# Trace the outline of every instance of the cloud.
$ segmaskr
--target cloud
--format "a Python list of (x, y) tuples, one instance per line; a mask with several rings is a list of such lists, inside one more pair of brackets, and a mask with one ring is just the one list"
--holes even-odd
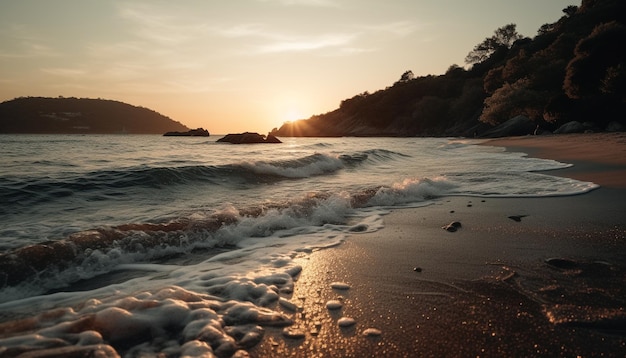
[(205, 24), (187, 20), (192, 17), (185, 10), (174, 7), (161, 7), (152, 4), (130, 3), (120, 3), (117, 8), (118, 10), (118, 16), (127, 21), (136, 36), (142, 39), (164, 45), (174, 45), (186, 43), (208, 33), (209, 29)]
[(339, 7), (339, 5), (336, 1), (330, 0), (258, 0), (256, 1), (267, 3), (276, 3), (287, 6), (298, 6), (319, 7)]
[(260, 53), (300, 52), (304, 52), (324, 49), (329, 48), (339, 48), (350, 44), (355, 39), (356, 35), (354, 34), (328, 34), (324, 35), (297, 38), (278, 41), (260, 46)]
[(355, 32), (351, 33), (343, 32), (320, 34), (308, 34), (294, 35), (292, 31), (277, 31), (269, 30), (266, 25), (259, 23), (245, 23), (217, 30), (220, 35), (229, 38), (238, 38), (244, 43), (248, 38), (247, 47), (253, 51), (248, 51), (248, 55), (259, 54), (271, 54), (295, 52), (307, 52), (332, 48), (338, 48), (347, 47), (357, 38), (359, 34)]
[(419, 25), (409, 21), (398, 21), (390, 23), (373, 25), (363, 25), (358, 27), (365, 31), (373, 33), (388, 33), (400, 37), (404, 37), (410, 35), (416, 31), (420, 27)]
[(66, 77), (78, 78), (83, 76), (87, 73), (84, 69), (70, 68), (41, 68), (40, 70), (45, 73), (51, 75)]
[(46, 40), (43, 36), (39, 36), (29, 28), (23, 25), (13, 25), (11, 26), (3, 26), (0, 30), (0, 42), (4, 43), (2, 51), (0, 53), (0, 58), (13, 59), (43, 57), (56, 57), (60, 55), (58, 51), (46, 44)]
[(232, 38), (245, 37), (268, 37), (272, 38), (277, 36), (265, 32), (265, 25), (258, 23), (246, 23), (232, 26), (227, 28), (221, 28), (216, 30), (217, 33), (223, 36)]

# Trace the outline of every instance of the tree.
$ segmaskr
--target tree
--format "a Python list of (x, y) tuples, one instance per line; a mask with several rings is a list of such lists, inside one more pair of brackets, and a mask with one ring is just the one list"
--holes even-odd
[(530, 83), (529, 79), (521, 79), (512, 84), (506, 83), (498, 89), (489, 97), (485, 99), (483, 111), (480, 117), (480, 121), (493, 125), (497, 125), (505, 121), (518, 115), (524, 115), (534, 121), (542, 118), (543, 112), (547, 99), (544, 93), (534, 90), (529, 87)]
[(572, 16), (577, 12), (578, 8), (577, 6), (571, 5), (569, 6), (568, 6), (562, 10), (568, 18)]
[(407, 82), (414, 79), (415, 78), (414, 73), (410, 70), (406, 70), (401, 76), (398, 82)]
[(512, 46), (514, 42), (523, 38), (516, 30), (516, 24), (509, 24), (495, 30), (494, 35), (491, 37), (487, 38), (482, 42), (474, 47), (474, 49), (465, 57), (465, 62), (470, 65), (483, 62), (491, 56), (495, 52), (501, 50), (508, 50)]
[(579, 41), (575, 49), (575, 56), (567, 66), (564, 87), (565, 93), (571, 98), (587, 98), (604, 94), (619, 92), (624, 78), (624, 67), (626, 63), (626, 49), (616, 44), (623, 44), (626, 40), (626, 26), (614, 21), (597, 26), (589, 36)]

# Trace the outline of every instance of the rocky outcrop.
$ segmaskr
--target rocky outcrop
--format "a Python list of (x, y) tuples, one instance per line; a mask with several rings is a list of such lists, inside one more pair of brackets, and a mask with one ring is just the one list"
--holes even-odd
[(609, 132), (619, 132), (626, 131), (626, 126), (616, 121), (612, 121), (610, 122), (609, 122), (606, 128), (606, 131)]
[(583, 124), (583, 123), (576, 121), (571, 121), (564, 124), (554, 131), (555, 134), (561, 134), (580, 133), (585, 132), (586, 128)]
[(183, 132), (175, 131), (167, 132), (163, 135), (165, 136), (208, 136), (210, 135), (209, 131), (203, 128), (196, 128), (198, 129), (194, 129), (187, 131)]
[(266, 136), (257, 133), (245, 132), (246, 133), (233, 134), (229, 134), (217, 140), (217, 142), (236, 144), (249, 144), (272, 143), (282, 143), (278, 138), (270, 134)]
[(526, 135), (533, 134), (537, 128), (536, 124), (532, 122), (529, 118), (525, 116), (519, 115), (487, 131), (481, 135), (481, 137), (490, 138), (504, 137), (511, 136), (521, 136)]

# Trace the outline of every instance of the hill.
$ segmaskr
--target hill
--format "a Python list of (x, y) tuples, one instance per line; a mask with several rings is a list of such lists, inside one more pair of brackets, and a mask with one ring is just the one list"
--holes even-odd
[(286, 123), (270, 133), (277, 136), (479, 136), (511, 118), (523, 118), (528, 122), (524, 127), (526, 132), (553, 131), (574, 120), (585, 124), (581, 128), (604, 131), (607, 127), (622, 128), (626, 123), (626, 46), (626, 0), (583, 0), (580, 7), (570, 6), (563, 10), (565, 15), (556, 22), (542, 26), (534, 38), (525, 38), (517, 33), (515, 24), (505, 25), (471, 51), (466, 59), (469, 69), (452, 64), (444, 75), (415, 77), (411, 71), (407, 71), (391, 86), (373, 93), (364, 92), (341, 102), (338, 109), (306, 119)]
[(0, 133), (15, 133), (68, 134), (74, 133), (89, 134), (118, 134), (122, 133), (135, 134), (162, 134), (169, 131), (186, 131), (190, 129), (180, 123), (149, 109), (111, 100), (80, 98), (63, 98), (23, 97), (0, 103)]

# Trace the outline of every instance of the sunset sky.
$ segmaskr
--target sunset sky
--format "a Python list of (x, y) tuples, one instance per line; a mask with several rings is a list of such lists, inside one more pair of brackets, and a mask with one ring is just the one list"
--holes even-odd
[(473, 47), (503, 25), (514, 22), (522, 35), (534, 38), (540, 25), (557, 21), (567, 5), (580, 5), (580, 0), (230, 0), (134, 1), (80, 0), (1, 0), (0, 5), (0, 102), (22, 96), (79, 97), (113, 99), (155, 110), (192, 128), (203, 127), (216, 134), (246, 131), (265, 133), (286, 121), (304, 118), (336, 109), (342, 100), (366, 91), (373, 92), (391, 85), (408, 69), (416, 75), (443, 74), (451, 64), (464, 65), (464, 58)]

